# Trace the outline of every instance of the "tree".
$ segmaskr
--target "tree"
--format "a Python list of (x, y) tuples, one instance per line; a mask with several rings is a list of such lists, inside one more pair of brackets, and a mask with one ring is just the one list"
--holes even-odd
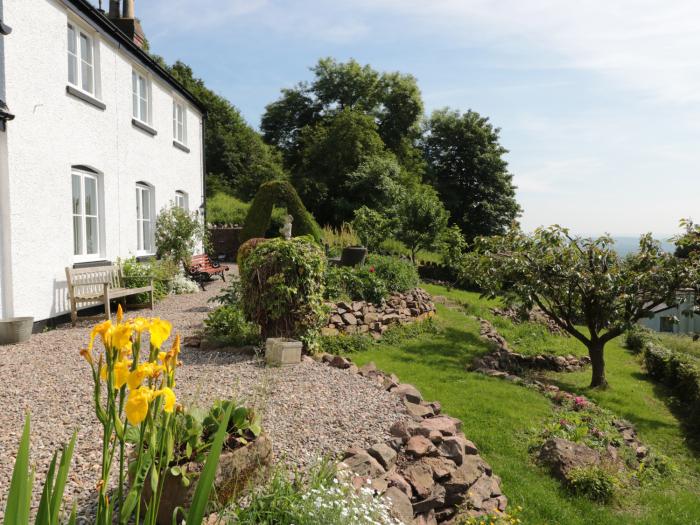
[(265, 143), (260, 135), (247, 124), (237, 109), (227, 100), (206, 87), (203, 81), (195, 77), (190, 67), (179, 61), (169, 68), (172, 75), (200, 100), (207, 110), (207, 118), (205, 130), (205, 158), (207, 171), (214, 176), (212, 187), (226, 192), (247, 201), (254, 196), (261, 183), (271, 180), (286, 178), (280, 154)]
[(499, 144), (499, 129), (492, 126), (488, 119), (471, 110), (462, 115), (457, 111), (442, 109), (434, 112), (427, 122), (421, 143), (427, 165), (428, 181), (435, 187), (451, 216), (452, 222), (460, 227), (468, 242), (481, 235), (503, 234), (507, 228), (519, 214), (521, 210), (515, 199), (515, 188), (503, 157), (508, 151)]
[(686, 230), (684, 234), (677, 236), (672, 239), (676, 246), (674, 253), (675, 257), (686, 258), (695, 252), (700, 253), (700, 225), (695, 223), (691, 218), (685, 218), (680, 220), (680, 227)]
[(366, 206), (363, 206), (355, 210), (352, 225), (353, 229), (365, 247), (372, 252), (377, 251), (383, 241), (390, 237), (393, 232), (393, 226), (392, 221), (383, 214)]
[(477, 239), (466, 270), (469, 276), (476, 281), (486, 295), (504, 297), (508, 302), (516, 300), (526, 307), (538, 306), (562, 328), (586, 346), (592, 363), (592, 387), (606, 387), (604, 352), (605, 345), (631, 327), (640, 319), (651, 316), (654, 308), (663, 303), (673, 304), (677, 290), (695, 284), (700, 276), (696, 259), (682, 260), (662, 251), (659, 244), (648, 234), (641, 237), (638, 252), (623, 259), (614, 251), (612, 238), (605, 236), (595, 239), (570, 236), (568, 230), (557, 226), (538, 229), (530, 236), (514, 228), (504, 235)]
[(396, 214), (399, 225), (396, 237), (407, 245), (411, 253), (411, 259), (415, 264), (417, 252), (421, 249), (426, 249), (432, 246), (447, 226), (449, 215), (433, 188), (423, 185), (418, 187), (415, 191), (407, 192), (398, 204), (396, 210)]
[[(292, 180), (302, 199), (321, 223), (340, 224), (352, 217), (352, 211), (356, 206), (348, 205), (348, 198), (343, 185), (349, 174), (355, 171), (366, 159), (385, 154), (384, 144), (378, 134), (375, 122), (370, 117), (347, 108), (333, 118), (307, 127), (300, 133), (303, 150), (299, 168), (293, 170)], [(344, 202), (339, 206), (340, 200)]]

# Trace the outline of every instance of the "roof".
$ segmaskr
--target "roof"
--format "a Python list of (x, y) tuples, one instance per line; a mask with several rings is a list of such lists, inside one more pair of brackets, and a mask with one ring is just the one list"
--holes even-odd
[(101, 11), (96, 8), (87, 0), (64, 0), (78, 11), (84, 15), (98, 27), (114, 38), (116, 40), (139, 60), (142, 64), (150, 69), (179, 92), (182, 96), (188, 100), (201, 111), (204, 116), (206, 113), (206, 109), (201, 102), (167, 71), (146, 52), (137, 45), (124, 33)]
[[(662, 312), (666, 310), (677, 308), (678, 305), (676, 304), (669, 305), (665, 303), (662, 303), (654, 307), (649, 310), (652, 313), (658, 313)], [(651, 304), (649, 303), (646, 304), (648, 305), (644, 305), (644, 308)]]

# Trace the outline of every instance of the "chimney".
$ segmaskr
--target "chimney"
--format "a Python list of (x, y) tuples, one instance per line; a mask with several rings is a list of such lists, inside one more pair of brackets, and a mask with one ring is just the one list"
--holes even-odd
[(139, 20), (135, 17), (134, 0), (123, 0), (122, 12), (120, 17), (120, 0), (110, 0), (110, 4), (109, 17), (118, 28), (124, 33), (139, 47), (143, 48), (145, 41), (145, 37)]
[(108, 17), (113, 20), (121, 18), (120, 17), (120, 1), (118, 0), (110, 0), (109, 4), (109, 8)]

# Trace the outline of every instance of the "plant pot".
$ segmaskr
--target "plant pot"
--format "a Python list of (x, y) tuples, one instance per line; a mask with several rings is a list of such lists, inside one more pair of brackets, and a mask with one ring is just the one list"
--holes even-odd
[[(263, 433), (243, 447), (232, 450), (225, 450), (221, 453), (213, 487), (209, 501), (218, 509), (223, 507), (234, 499), (240, 497), (252, 484), (260, 481), (266, 476), (272, 457), (271, 440)], [(181, 467), (187, 470), (191, 483), (184, 487), (181, 476), (172, 476), (168, 471), (164, 484), (158, 515), (158, 525), (172, 525), (172, 516), (176, 508), (181, 507), (186, 513), (191, 503), (195, 492), (198, 479), (198, 473), (202, 471), (204, 463), (191, 462)], [(149, 476), (144, 485), (144, 504), (151, 497)]]
[(340, 264), (342, 266), (355, 266), (359, 265), (363, 263), (367, 254), (367, 248), (363, 246), (352, 246), (343, 248), (341, 255)]
[(32, 333), (34, 318), (32, 317), (13, 317), (15, 318), (1, 319), (0, 322), (0, 345), (13, 344), (23, 342), (28, 340)]

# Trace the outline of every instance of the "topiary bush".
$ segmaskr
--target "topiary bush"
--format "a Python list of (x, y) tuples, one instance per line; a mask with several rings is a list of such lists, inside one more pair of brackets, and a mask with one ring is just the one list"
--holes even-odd
[(248, 240), (241, 244), (238, 250), (237, 255), (237, 262), (240, 268), (244, 261), (255, 247), (267, 241), (267, 239), (260, 237), (255, 237)]
[(270, 227), (272, 211), (275, 204), (286, 206), (287, 211), (293, 218), (293, 235), (298, 236), (310, 235), (319, 243), (322, 238), (321, 229), (303, 204), (293, 186), (288, 181), (271, 181), (261, 185), (248, 211), (240, 238), (242, 242), (255, 237), (263, 237)]
[(328, 312), (323, 299), (323, 279), (326, 262), (322, 250), (311, 240), (304, 238), (294, 238), (289, 241), (279, 238), (269, 240), (256, 246), (249, 254), (240, 261), (241, 293), (241, 303), (247, 319), (260, 325), (262, 339), (270, 337), (293, 337), (303, 341), (308, 351), (315, 351), (318, 332), (327, 320)]

